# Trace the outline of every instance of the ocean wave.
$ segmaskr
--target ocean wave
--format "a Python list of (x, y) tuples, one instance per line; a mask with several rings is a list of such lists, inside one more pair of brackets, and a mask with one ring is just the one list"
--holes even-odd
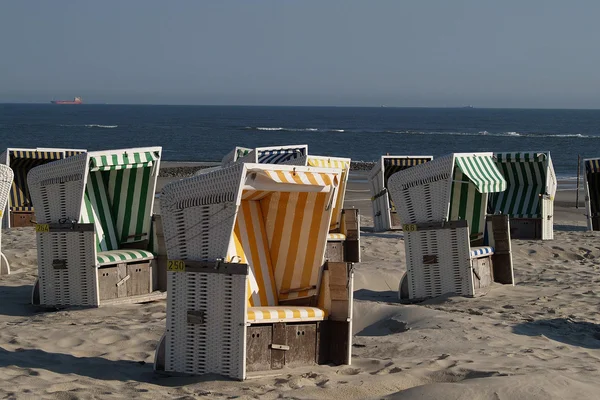
[(119, 126), (117, 125), (112, 125), (92, 124), (60, 124), (57, 126), (66, 127), (79, 127), (96, 128), (100, 128), (111, 129), (116, 128)]
[(117, 125), (110, 125), (92, 124), (86, 124), (85, 127), (92, 128), (102, 128), (111, 129), (116, 128), (119, 126)]
[(339, 132), (344, 132), (344, 129), (331, 129), (309, 128), (299, 128), (277, 127), (255, 127), (247, 126), (243, 128), (247, 130), (270, 131), (294, 132), (318, 132), (322, 131)]
[(521, 133), (513, 131), (495, 133), (491, 133), (487, 131), (471, 132), (447, 132), (431, 131), (427, 132), (421, 131), (412, 131), (408, 130), (402, 131), (395, 131), (389, 130), (385, 133), (420, 135), (445, 135), (468, 136), (481, 136), (504, 137), (519, 137), (542, 138), (577, 138), (600, 139), (600, 136), (577, 134), (557, 134), (535, 133)]

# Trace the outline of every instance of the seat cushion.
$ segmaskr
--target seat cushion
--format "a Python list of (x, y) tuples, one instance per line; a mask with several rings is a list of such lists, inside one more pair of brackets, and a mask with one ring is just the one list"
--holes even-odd
[(330, 241), (342, 241), (346, 239), (346, 237), (344, 234), (340, 233), (329, 233), (327, 237), (327, 240)]
[(248, 307), (247, 312), (247, 322), (252, 323), (265, 323), (288, 322), (317, 321), (321, 321), (325, 319), (326, 315), (326, 311), (313, 307), (289, 306), (274, 306), (270, 307)]
[(494, 254), (494, 248), (489, 246), (482, 246), (478, 247), (472, 247), (470, 253), (470, 257), (472, 258), (476, 258), (485, 257)]
[(101, 265), (113, 264), (118, 263), (126, 262), (136, 260), (138, 261), (155, 259), (153, 253), (145, 250), (133, 249), (124, 249), (122, 250), (115, 250), (99, 252), (97, 254), (97, 263)]

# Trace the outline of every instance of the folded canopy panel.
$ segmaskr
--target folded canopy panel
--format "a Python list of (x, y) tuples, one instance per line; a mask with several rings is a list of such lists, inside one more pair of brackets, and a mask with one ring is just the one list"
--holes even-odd
[(347, 158), (327, 157), (309, 155), (307, 158), (307, 165), (312, 167), (333, 168), (340, 169), (342, 172), (339, 185), (339, 191), (334, 208), (330, 225), (330, 230), (334, 230), (340, 228), (341, 219), (343, 206), (345, 198), (346, 187), (350, 169), (351, 159)]
[(480, 193), (485, 193), (500, 192), (506, 190), (506, 181), (496, 166), (491, 156), (483, 155), (474, 155), (470, 156), (456, 156), (456, 164), (460, 169), (477, 188)]
[(105, 155), (96, 155), (90, 156), (90, 171), (105, 171), (125, 169), (130, 169), (151, 166), (159, 159), (159, 155), (147, 150), (146, 152), (129, 152), (131, 153), (124, 152), (119, 154)]
[(587, 159), (589, 160), (585, 160), (585, 165), (586, 173), (590, 174), (595, 173), (599, 173), (600, 171), (600, 159)]
[(257, 162), (263, 164), (278, 164), (307, 155), (308, 151), (308, 145), (299, 145), (297, 146), (266, 147), (254, 149), (257, 153)]
[(490, 202), (494, 212), (506, 214), (514, 218), (540, 218), (542, 213), (540, 196), (546, 194), (553, 196), (555, 192), (555, 185), (548, 184), (551, 165), (549, 161), (549, 153), (524, 152), (520, 153), (496, 153), (496, 164), (507, 181), (507, 188), (505, 192), (494, 194)]

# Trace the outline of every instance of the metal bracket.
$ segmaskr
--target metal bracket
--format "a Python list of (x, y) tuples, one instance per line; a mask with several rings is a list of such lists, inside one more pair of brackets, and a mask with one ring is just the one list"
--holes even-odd
[(205, 322), (205, 311), (203, 310), (188, 310), (187, 313), (187, 323), (190, 324), (204, 324)]
[(290, 350), (290, 347), (287, 345), (276, 344), (272, 344), (270, 345), (271, 349), (287, 351), (288, 350)]

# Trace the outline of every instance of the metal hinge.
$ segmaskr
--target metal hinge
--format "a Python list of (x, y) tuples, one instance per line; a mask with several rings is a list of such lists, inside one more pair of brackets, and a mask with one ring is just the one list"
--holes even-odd
[(291, 348), (287, 345), (276, 344), (272, 344), (270, 345), (271, 349), (281, 350), (286, 351), (290, 349)]

